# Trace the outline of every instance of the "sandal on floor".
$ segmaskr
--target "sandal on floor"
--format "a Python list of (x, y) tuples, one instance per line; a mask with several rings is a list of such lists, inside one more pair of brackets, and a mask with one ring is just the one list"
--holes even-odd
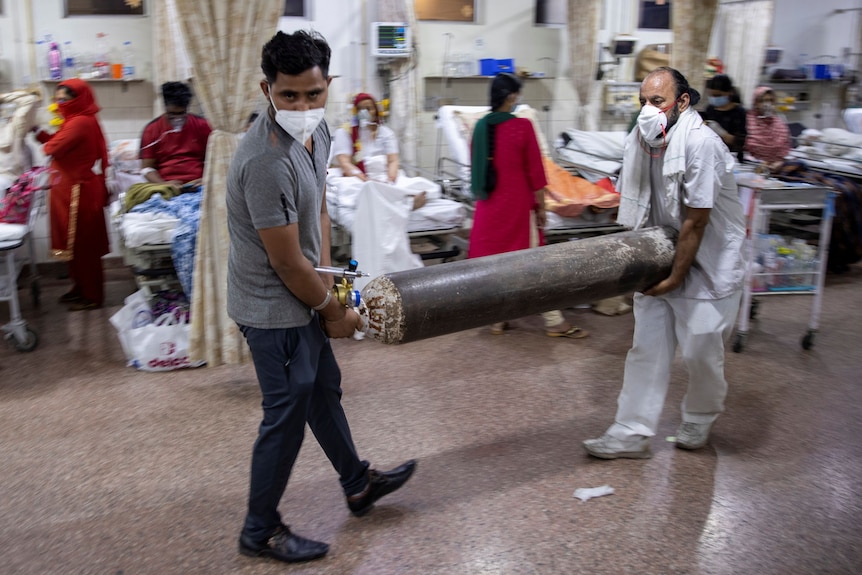
[(96, 309), (101, 307), (101, 305), (89, 300), (81, 299), (74, 303), (69, 307), (69, 311), (82, 311), (87, 310)]
[(81, 296), (73, 291), (70, 291), (60, 296), (58, 300), (59, 303), (75, 303), (81, 300)]
[(546, 331), (546, 335), (550, 337), (558, 337), (575, 339), (579, 339), (587, 337), (590, 333), (578, 327), (572, 326), (567, 331), (561, 332)]
[(489, 332), (493, 335), (502, 335), (505, 331), (509, 329), (509, 325), (508, 322), (502, 322), (498, 323), (490, 325)]

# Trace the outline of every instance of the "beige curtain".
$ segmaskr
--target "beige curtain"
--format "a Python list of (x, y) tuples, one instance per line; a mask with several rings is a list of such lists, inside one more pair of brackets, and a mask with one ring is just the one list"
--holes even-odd
[(773, 0), (760, 0), (733, 4), (724, 4), (720, 6), (713, 31), (722, 46), (720, 55), (725, 65), (725, 72), (731, 79), (739, 92), (744, 106), (751, 106), (753, 90), (757, 87), (762, 71), (763, 61), (772, 26), (773, 12)]
[(671, 53), (671, 67), (676, 68), (685, 76), (691, 86), (703, 94), (705, 83), (705, 70), (712, 28), (715, 17), (718, 0), (673, 0), (671, 4), (671, 10), (673, 42)]
[(414, 31), (413, 45), (413, 55), (409, 58), (398, 58), (392, 64), (392, 79), (390, 83), (390, 104), (389, 127), (395, 131), (399, 144), (399, 153), (401, 162), (406, 165), (417, 166), (418, 131), (417, 122), (419, 107), (419, 96), (417, 86), (418, 51), (417, 26), (413, 2), (405, 0), (379, 0), (379, 16), (381, 21), (396, 22), (407, 22)]
[(602, 5), (601, 0), (568, 0), (568, 28), (570, 74), (574, 88), (579, 100), (579, 107), (576, 116), (576, 126), (582, 130), (596, 130), (598, 125), (597, 119), (600, 113), (599, 100), (594, 93), (598, 85), (595, 78), (598, 64), (598, 54), (596, 37)]
[(175, 0), (158, 0), (152, 3), (153, 17), (154, 82), (157, 91), (163, 83), (171, 81), (187, 81), (190, 77), (190, 64), (182, 37)]
[(229, 243), (225, 203), (226, 179), (229, 163), (238, 141), (238, 136), (255, 107), (261, 78), (260, 57), (262, 45), (276, 32), (283, 0), (176, 0), (178, 14), (193, 73), (195, 92), (213, 129), (207, 148), (207, 158), (203, 180), (204, 190), (197, 240), (192, 299), (190, 356), (196, 360), (204, 359), (209, 366), (244, 363), (250, 359), (247, 347), (236, 325), (226, 314), (226, 280)]

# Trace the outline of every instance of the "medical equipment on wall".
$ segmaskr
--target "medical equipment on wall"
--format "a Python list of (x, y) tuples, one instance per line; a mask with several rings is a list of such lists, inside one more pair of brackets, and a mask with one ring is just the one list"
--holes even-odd
[[(619, 34), (612, 39), (608, 46), (603, 47), (600, 45), (596, 79), (601, 81), (605, 75), (604, 67), (611, 67), (610, 75), (612, 80), (616, 79), (616, 69), (620, 66), (622, 58), (634, 56), (635, 48), (638, 38), (625, 34)], [(610, 53), (614, 58), (611, 62), (602, 61), (603, 49)]]
[(609, 50), (614, 57), (618, 59), (622, 57), (633, 56), (636, 43), (638, 39), (635, 37), (625, 34), (621, 34), (614, 37), (609, 48)]
[(632, 114), (636, 113), (640, 108), (640, 83), (634, 82), (625, 82), (607, 81), (604, 85), (604, 110), (613, 116), (617, 117), (624, 118), (626, 122), (630, 121)]
[(403, 58), (412, 56), (412, 30), (407, 22), (372, 22), (371, 27), (370, 39), (371, 55), (380, 58)]

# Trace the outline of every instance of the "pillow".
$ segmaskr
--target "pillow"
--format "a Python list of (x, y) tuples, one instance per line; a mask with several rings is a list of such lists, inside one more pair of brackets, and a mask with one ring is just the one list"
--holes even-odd
[[(454, 110), (453, 114), (461, 136), (467, 144), (471, 143), (473, 130), (477, 121), (489, 113), (488, 111), (469, 113)], [(526, 118), (532, 122), (539, 145), (542, 156), (546, 157), (550, 157), (550, 150), (540, 129), (538, 117), (535, 108), (523, 105), (518, 107), (514, 115), (521, 118)]]
[(489, 111), (473, 112), (462, 112), (458, 110), (454, 110), (453, 115), (460, 135), (463, 140), (469, 144), (472, 140), (472, 134), (477, 121), (489, 113)]
[(121, 139), (112, 141), (108, 152), (110, 164), (117, 170), (130, 173), (139, 173), (141, 165), (139, 157), (140, 139)]

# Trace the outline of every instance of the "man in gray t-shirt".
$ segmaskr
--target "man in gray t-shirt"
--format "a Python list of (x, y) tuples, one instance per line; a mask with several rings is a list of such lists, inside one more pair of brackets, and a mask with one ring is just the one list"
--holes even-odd
[(331, 139), (323, 117), (328, 92), (330, 48), (321, 35), (300, 31), (290, 35), (278, 32), (263, 48), (261, 90), (271, 104), (246, 132), (232, 160), (228, 175), (226, 204), (230, 245), (227, 285), (227, 312), (240, 328), (250, 348), (262, 396), (263, 417), (252, 456), (248, 510), (239, 541), (240, 554), (296, 562), (320, 558), (328, 552), (328, 545), (296, 535), (282, 522), (278, 507), (308, 426), (336, 469), (351, 512), (358, 517), (368, 512), (377, 500), (399, 488), (410, 478), (417, 464), (412, 460), (388, 472), (376, 471), (358, 457), (341, 403), (341, 375), (328, 338), (349, 336), (362, 326), (360, 316), (331, 297), (330, 288), (314, 268), (329, 265), (330, 224), (325, 201), (325, 174)]

